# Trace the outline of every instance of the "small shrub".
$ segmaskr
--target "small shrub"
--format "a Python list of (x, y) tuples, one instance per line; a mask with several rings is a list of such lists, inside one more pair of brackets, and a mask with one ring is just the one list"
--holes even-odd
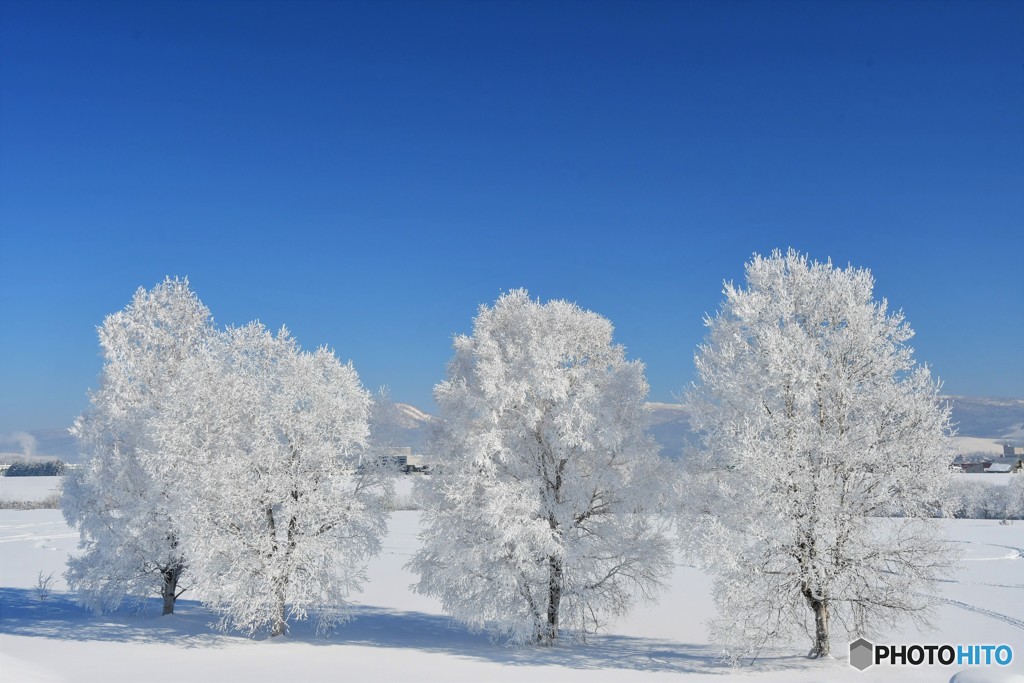
[(37, 598), (40, 602), (44, 602), (48, 600), (52, 592), (52, 585), (54, 578), (53, 571), (45, 576), (41, 570), (38, 574), (37, 581), (35, 587)]

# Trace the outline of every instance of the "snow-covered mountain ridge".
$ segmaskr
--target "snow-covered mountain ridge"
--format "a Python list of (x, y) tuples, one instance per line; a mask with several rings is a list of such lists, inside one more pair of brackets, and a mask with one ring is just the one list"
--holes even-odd
[[(974, 437), (989, 440), (1003, 439), (1024, 443), (1024, 399), (989, 397), (972, 397), (951, 395), (944, 397), (953, 403), (953, 418), (959, 437)], [(650, 418), (649, 431), (662, 448), (662, 453), (673, 458), (680, 456), (685, 445), (693, 440), (686, 406), (677, 403), (649, 402)], [(424, 446), (431, 426), (436, 420), (435, 416), (412, 404), (394, 402), (390, 414), (394, 424), (392, 440), (417, 451)], [(80, 458), (75, 440), (65, 429), (52, 428), (28, 431), (35, 441), (33, 454), (38, 457), (56, 457), (68, 462), (77, 462)], [(0, 460), (7, 461), (22, 456), (9, 446), (0, 455)]]

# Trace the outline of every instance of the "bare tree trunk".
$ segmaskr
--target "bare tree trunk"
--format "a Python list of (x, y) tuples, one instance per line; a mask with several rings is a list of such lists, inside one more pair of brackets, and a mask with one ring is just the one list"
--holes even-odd
[[(288, 628), (286, 617), (286, 595), (289, 582), (287, 576), (281, 576), (275, 582), (276, 602), (274, 620), (271, 632), (271, 637), (286, 635)], [(298, 526), (298, 519), (293, 515), (289, 517), (287, 531), (287, 542), (284, 552), (284, 565), (290, 568), (291, 558), (297, 546)], [(298, 491), (292, 491), (291, 495), (294, 500), (298, 502), (300, 495)], [(275, 553), (278, 549), (275, 544)]]
[(812, 648), (808, 655), (811, 658), (825, 658), (831, 656), (830, 649), (829, 616), (829, 606), (827, 601), (808, 598), (815, 617), (815, 640)]
[(177, 564), (165, 569), (161, 572), (162, 578), (161, 595), (163, 602), (163, 608), (162, 615), (173, 614), (175, 603), (177, 596), (177, 586), (180, 575), (183, 569), (183, 565)]
[(275, 613), (271, 631), (271, 637), (281, 636), (286, 634), (288, 629), (286, 618), (286, 606), (284, 586), (282, 582), (278, 582), (275, 589), (276, 593), (276, 600)]
[(561, 560), (552, 555), (549, 559), (549, 590), (546, 628), (543, 634), (541, 643), (545, 645), (552, 645), (557, 641), (558, 635), (560, 602), (561, 598), (562, 564)]
[[(287, 633), (286, 608), (286, 578), (278, 575), (273, 582), (276, 601), (271, 630), (271, 637), (281, 636)], [(277, 541), (277, 526), (272, 506), (265, 506), (265, 516), (271, 541), (271, 555), (276, 556), (279, 551), (279, 545)]]

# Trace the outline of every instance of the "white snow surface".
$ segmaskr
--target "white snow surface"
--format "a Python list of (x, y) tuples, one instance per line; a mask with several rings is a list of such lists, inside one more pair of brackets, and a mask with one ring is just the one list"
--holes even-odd
[[(938, 612), (937, 630), (924, 634), (911, 629), (876, 636), (874, 643), (1007, 643), (1014, 649), (1014, 663), (1008, 667), (974, 668), (961, 674), (957, 666), (874, 667), (862, 673), (847, 665), (845, 644), (835, 643), (833, 661), (811, 661), (800, 656), (808, 644), (798, 643), (787, 651), (767, 654), (752, 664), (733, 669), (718, 662), (718, 648), (708, 642), (704, 622), (713, 613), (709, 578), (701, 571), (677, 561), (670, 587), (657, 604), (641, 606), (626, 619), (585, 643), (568, 643), (552, 648), (508, 648), (457, 626), (441, 612), (438, 601), (412, 593), (407, 587), (417, 579), (402, 567), (418, 546), (420, 512), (394, 512), (381, 555), (368, 568), (369, 581), (357, 601), (356, 618), (326, 638), (316, 637), (312, 623), (300, 621), (286, 638), (250, 638), (211, 629), (215, 614), (182, 596), (175, 615), (160, 618), (156, 601), (147, 614), (114, 613), (99, 617), (76, 606), (60, 575), (69, 552), (74, 552), (79, 535), (65, 524), (59, 510), (0, 510), (0, 680), (21, 683), (64, 681), (87, 683), (210, 681), (473, 681), (687, 681), (748, 682), (983, 681), (1024, 682), (1024, 521), (1004, 526), (995, 521), (944, 520), (950, 539), (964, 551), (963, 565), (941, 585), (945, 602)], [(39, 574), (54, 574), (54, 595), (41, 603), (34, 588)]]
[(52, 495), (59, 493), (61, 484), (63, 480), (63, 476), (41, 476), (7, 477), (0, 477), (0, 501), (17, 501), (38, 502), (44, 500)]
[(957, 473), (954, 481), (966, 481), (979, 482), (986, 485), (997, 486), (1006, 486), (1016, 478), (1024, 475), (1017, 473), (1013, 474), (992, 472), (992, 473), (983, 472), (979, 473)]

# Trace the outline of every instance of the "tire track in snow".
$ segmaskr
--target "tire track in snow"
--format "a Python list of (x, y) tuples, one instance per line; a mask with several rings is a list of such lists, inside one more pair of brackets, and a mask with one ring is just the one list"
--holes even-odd
[(1018, 554), (1016, 558), (1007, 558), (1010, 559), (1020, 559), (1024, 558), (1024, 548), (1019, 548), (1019, 547), (997, 544), (988, 543), (985, 545), (989, 545), (994, 547), (998, 547), (1014, 551)]
[(1024, 589), (1024, 584), (1003, 584), (978, 581), (964, 581), (953, 579), (936, 578), (932, 581), (939, 583), (945, 583), (972, 586), (979, 586), (1003, 588), (1014, 589)]
[(992, 618), (1024, 631), (1024, 620), (1015, 618), (1004, 614), (959, 601), (947, 598), (938, 598), (941, 602), (978, 614)]
[(19, 541), (30, 541), (39, 538), (39, 536), (32, 534), (21, 534), (23, 535), (12, 536), (8, 536), (0, 539), (0, 543), (14, 542)]
[(25, 534), (14, 536), (9, 536), (0, 538), (0, 543), (16, 542), (23, 541), (48, 541), (56, 539), (76, 538), (80, 535), (77, 533), (71, 533), (67, 534), (48, 534), (44, 535), (36, 534)]
[(974, 545), (995, 548), (1001, 548), (1012, 551), (1013, 554), (1006, 556), (998, 557), (964, 558), (967, 561), (991, 561), (1024, 559), (1024, 548), (1000, 544), (976, 541), (962, 541), (955, 541), (963, 545)]

